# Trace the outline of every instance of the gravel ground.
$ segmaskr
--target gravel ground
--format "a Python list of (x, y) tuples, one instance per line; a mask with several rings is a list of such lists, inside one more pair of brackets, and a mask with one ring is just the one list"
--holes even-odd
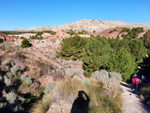
[(121, 85), (122, 89), (123, 87), (123, 92), (122, 94), (124, 102), (123, 101), (122, 113), (150, 113), (150, 109), (140, 100), (136, 94), (134, 94), (131, 88), (131, 84), (129, 84), (122, 82)]

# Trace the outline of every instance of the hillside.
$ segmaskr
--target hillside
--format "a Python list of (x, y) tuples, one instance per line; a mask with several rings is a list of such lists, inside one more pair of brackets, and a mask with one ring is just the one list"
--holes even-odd
[[(127, 23), (119, 21), (106, 21), (92, 20), (84, 19), (82, 20), (68, 24), (61, 25), (53, 27), (48, 26), (46, 25), (47, 26), (42, 26), (38, 28), (30, 28), (26, 30), (29, 31), (27, 30), (39, 31), (48, 30), (52, 30), (56, 31), (58, 29), (66, 31), (71, 29), (75, 31), (80, 31), (84, 30), (90, 32), (88, 33), (93, 33), (94, 31), (97, 32), (101, 32), (105, 30), (110, 28), (123, 27), (133, 28), (134, 27), (143, 27), (144, 29), (145, 30), (150, 29), (150, 26), (149, 26), (145, 24), (139, 24)], [(22, 29), (13, 29), (15, 30), (19, 30), (19, 31)]]
[[(141, 100), (150, 105), (150, 86), (149, 82), (150, 64), (149, 66), (150, 58), (150, 31), (150, 27), (144, 24), (132, 24), (121, 22), (116, 22), (92, 20), (83, 20), (69, 24), (61, 25), (56, 27), (42, 26), (38, 28), (30, 28), (26, 30), (14, 31), (0, 31), (0, 86), (1, 84), (0, 93), (0, 112), (25, 113), (93, 113), (102, 113), (106, 112), (111, 113), (121, 113), (119, 112), (129, 113), (125, 110), (129, 111), (128, 106), (135, 104), (135, 112), (140, 111), (146, 112), (149, 110), (143, 110), (145, 105), (141, 106), (140, 101)], [(138, 99), (137, 99), (131, 89), (126, 91), (126, 87), (120, 87), (120, 81), (130, 82), (133, 74), (137, 73), (141, 76), (144, 75), (147, 79), (147, 83), (144, 83), (139, 92), (140, 99)], [(126, 99), (127, 96), (131, 98)], [(140, 107), (138, 110), (136, 106)], [(114, 38), (107, 38), (112, 37)]]

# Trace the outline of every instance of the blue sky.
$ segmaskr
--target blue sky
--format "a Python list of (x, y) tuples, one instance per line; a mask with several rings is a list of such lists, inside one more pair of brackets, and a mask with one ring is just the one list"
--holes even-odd
[(63, 24), (70, 23), (84, 19), (92, 19), (90, 20), (97, 19), (104, 22), (105, 20), (112, 21), (122, 21), (130, 23), (144, 23), (150, 26), (150, 0), (0, 0), (0, 30), (12, 30), (15, 28), (25, 29), (33, 27), (39, 27), (44, 25), (55, 26)]

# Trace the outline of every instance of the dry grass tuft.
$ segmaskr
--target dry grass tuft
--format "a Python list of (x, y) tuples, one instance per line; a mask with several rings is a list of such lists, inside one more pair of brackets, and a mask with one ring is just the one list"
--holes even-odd
[(61, 100), (66, 100), (72, 98), (71, 100), (73, 99), (72, 103), (69, 104), (73, 104), (74, 98), (76, 98), (78, 94), (78, 92), (82, 90), (82, 91), (86, 92), (86, 93), (90, 99), (89, 108), (89, 113), (109, 113), (113, 112), (118, 113), (120, 112), (121, 104), (122, 101), (121, 94), (119, 91), (119, 84), (112, 84), (110, 81), (106, 82), (110, 85), (112, 85), (108, 92), (107, 91), (108, 96), (107, 94), (106, 96), (106, 89), (102, 87), (106, 84), (96, 80), (90, 79), (86, 80), (90, 82), (85, 83), (77, 79), (69, 78), (66, 79), (57, 83), (54, 89), (49, 92), (49, 94), (45, 95), (42, 100), (41, 100), (36, 104), (34, 106), (31, 113), (42, 113), (46, 112), (53, 102), (58, 102)]
[(44, 96), (42, 99), (42, 100), (39, 101), (35, 104), (34, 105), (32, 109), (31, 108), (30, 113), (46, 113), (48, 110), (51, 102), (52, 96), (50, 95), (46, 95), (48, 96)]

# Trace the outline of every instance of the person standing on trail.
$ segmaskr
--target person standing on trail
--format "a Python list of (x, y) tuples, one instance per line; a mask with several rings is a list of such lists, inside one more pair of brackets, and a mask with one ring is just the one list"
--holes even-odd
[(135, 93), (138, 89), (139, 87), (139, 85), (141, 82), (141, 80), (137, 77), (136, 73), (135, 75), (133, 75), (132, 81), (133, 85), (133, 89)]

